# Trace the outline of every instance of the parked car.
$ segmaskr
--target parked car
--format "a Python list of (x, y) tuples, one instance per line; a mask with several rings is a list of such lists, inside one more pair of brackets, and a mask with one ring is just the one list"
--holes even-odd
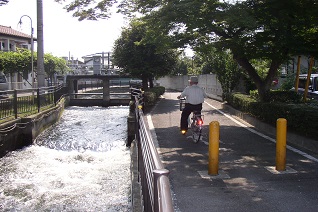
[(6, 93), (8, 92), (0, 91), (0, 99), (5, 99), (9, 98), (8, 94)]
[(8, 83), (6, 77), (3, 73), (0, 72), (0, 99), (4, 99), (8, 98), (7, 92), (6, 92), (8, 89)]
[[(309, 84), (307, 96), (309, 98), (313, 98), (317, 100), (318, 100), (318, 74), (311, 74)], [(302, 74), (300, 75), (299, 76), (298, 93), (302, 94), (304, 93), (307, 79), (307, 74)]]
[(8, 83), (6, 77), (3, 73), (0, 72), (0, 91), (8, 90)]

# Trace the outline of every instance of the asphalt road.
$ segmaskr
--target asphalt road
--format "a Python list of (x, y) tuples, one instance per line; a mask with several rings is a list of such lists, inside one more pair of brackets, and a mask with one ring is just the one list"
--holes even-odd
[[(276, 171), (276, 150), (275, 137), (260, 132), (252, 126), (240, 121), (221, 109), (221, 103), (211, 99), (207, 99), (203, 106), (204, 124), (202, 141), (197, 144), (193, 143), (189, 133), (185, 136), (180, 134), (179, 125), (181, 112), (179, 110), (178, 92), (166, 92), (163, 97), (153, 109), (149, 115), (150, 128), (154, 127), (159, 153), (165, 166), (170, 172), (169, 176), (176, 211), (188, 212), (215, 211), (306, 211), (318, 211), (318, 159), (306, 153), (289, 146), (286, 155), (286, 171)], [(213, 121), (218, 121), (220, 125), (220, 141), (218, 174), (213, 176), (208, 175), (208, 153), (209, 133), (208, 124)]]

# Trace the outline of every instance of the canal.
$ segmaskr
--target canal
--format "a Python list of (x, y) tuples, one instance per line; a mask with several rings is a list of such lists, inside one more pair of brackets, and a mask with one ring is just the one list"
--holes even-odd
[(127, 119), (129, 108), (124, 106), (106, 108), (98, 107), (70, 107), (66, 108), (59, 123), (44, 132), (35, 140), (34, 144), (21, 150), (12, 152), (0, 159), (0, 211), (123, 211), (131, 211), (131, 200), (130, 189), (131, 185), (130, 174), (130, 152), (125, 145), (127, 137)]

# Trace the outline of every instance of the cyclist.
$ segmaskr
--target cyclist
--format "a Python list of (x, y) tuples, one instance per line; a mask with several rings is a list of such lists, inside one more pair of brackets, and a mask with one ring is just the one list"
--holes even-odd
[(203, 101), (204, 103), (204, 98), (206, 97), (206, 93), (205, 92), (202, 88), (198, 86), (198, 77), (194, 76), (191, 76), (189, 82), (190, 85), (185, 88), (181, 94), (177, 97), (178, 99), (182, 98), (186, 98), (186, 103), (181, 115), (181, 119), (180, 124), (181, 132), (183, 135), (187, 133), (188, 127), (188, 118), (191, 113), (195, 111), (201, 114), (202, 106)]

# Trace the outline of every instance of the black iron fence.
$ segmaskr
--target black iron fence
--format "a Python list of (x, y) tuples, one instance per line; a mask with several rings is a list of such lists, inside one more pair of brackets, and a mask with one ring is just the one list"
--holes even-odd
[(65, 88), (61, 85), (56, 85), (58, 86), (45, 87), (33, 89), (24, 89), (8, 90), (4, 96), (3, 94), (0, 100), (0, 120), (13, 118), (16, 119), (19, 117), (41, 112), (43, 110), (55, 105), (61, 97), (61, 96), (65, 94)]
[(137, 154), (139, 179), (141, 186), (141, 190), (143, 206), (144, 211), (151, 212), (173, 212), (173, 203), (171, 194), (170, 189), (170, 184), (168, 175), (169, 171), (165, 169), (162, 163), (156, 148), (153, 141), (147, 122), (142, 110), (143, 106), (143, 96), (142, 92), (136, 89), (132, 89), (132, 94), (135, 99), (135, 112), (136, 128), (135, 130), (136, 134), (137, 150), (138, 148)]

